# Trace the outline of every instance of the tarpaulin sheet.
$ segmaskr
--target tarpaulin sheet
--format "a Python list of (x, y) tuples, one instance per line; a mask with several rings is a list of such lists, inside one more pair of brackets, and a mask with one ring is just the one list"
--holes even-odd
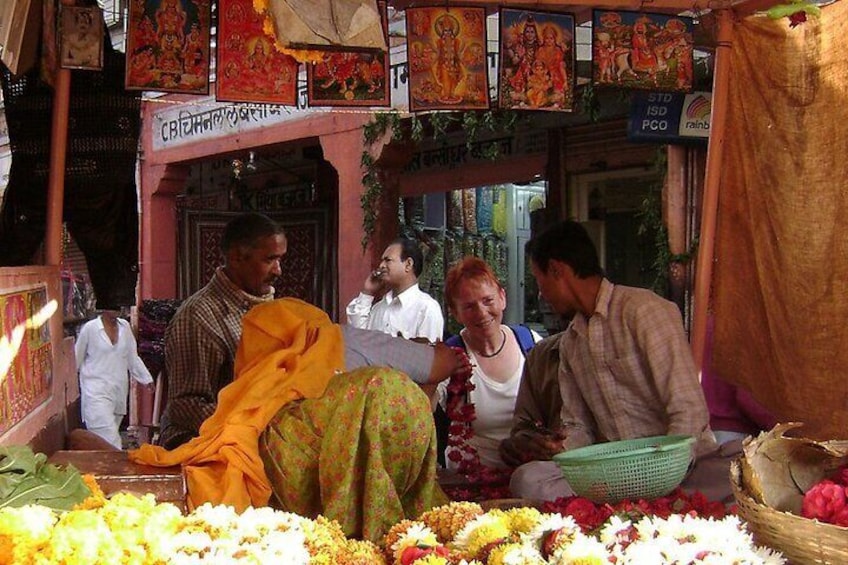
[(787, 19), (773, 20), (763, 16), (753, 16), (737, 22), (733, 39), (726, 138), (723, 156), (712, 298), (716, 322), (713, 367), (722, 378), (747, 388), (782, 420), (805, 421), (804, 436), (823, 438), (848, 438), (848, 228), (848, 157), (848, 2), (838, 2), (824, 8), (822, 15), (790, 30)]

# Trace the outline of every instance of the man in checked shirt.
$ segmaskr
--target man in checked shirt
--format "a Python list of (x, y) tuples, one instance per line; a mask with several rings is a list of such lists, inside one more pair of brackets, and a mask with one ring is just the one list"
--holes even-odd
[[(542, 295), (558, 314), (573, 316), (571, 323), (558, 337), (558, 355), (553, 355), (562, 403), (561, 421), (533, 431), (515, 420), (512, 435), (501, 444), (502, 459), (512, 465), (522, 465), (513, 476), (511, 487), (515, 496), (549, 499), (573, 494), (551, 457), (558, 452), (601, 442), (662, 435), (688, 434), (695, 438), (694, 454), (699, 463), (684, 485), (694, 481), (695, 487), (717, 500), (730, 495), (730, 483), (721, 467), (724, 463), (709, 424), (709, 413), (677, 306), (648, 290), (612, 284), (603, 274), (594, 245), (584, 228), (576, 222), (567, 221), (551, 227), (527, 243), (526, 252)], [(711, 462), (697, 470), (702, 460)], [(547, 372), (537, 368), (541, 379)], [(520, 390), (517, 407), (523, 402)], [(529, 374), (524, 377), (532, 381), (535, 375)]]
[[(185, 301), (169, 323), (165, 339), (165, 370), (167, 393), (158, 444), (168, 449), (174, 449), (198, 435), (201, 423), (215, 412), (219, 391), (233, 381), (235, 357), (242, 331), (242, 318), (253, 306), (274, 299), (274, 282), (281, 274), (280, 262), (287, 249), (287, 241), (283, 228), (267, 216), (256, 213), (246, 213), (236, 217), (227, 224), (222, 235), (221, 247), (226, 263), (218, 268), (208, 284)], [(343, 325), (342, 331), (345, 342), (345, 365), (348, 370), (367, 365), (387, 366), (403, 371), (419, 384), (434, 383), (447, 378), (455, 368), (466, 362), (447, 346), (430, 347), (370, 330), (361, 330)]]

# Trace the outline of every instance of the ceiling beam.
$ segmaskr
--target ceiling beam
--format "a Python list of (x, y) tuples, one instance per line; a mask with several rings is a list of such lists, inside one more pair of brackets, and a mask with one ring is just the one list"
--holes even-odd
[[(552, 10), (574, 13), (579, 24), (590, 19), (592, 9), (624, 10), (680, 14), (684, 12), (707, 13), (723, 9), (732, 9), (736, 17), (740, 18), (767, 10), (773, 6), (792, 1), (790, 0), (503, 0), (499, 1), (485, 0), (439, 0), (438, 6), (474, 6), (486, 8), (488, 13), (495, 13), (500, 8)], [(434, 6), (434, 0), (387, 0), (395, 10), (404, 10), (408, 8)]]
[[(678, 13), (688, 11), (700, 11), (730, 8), (734, 5), (734, 0), (503, 0), (499, 2), (493, 2), (489, 0), (441, 0), (437, 6), (473, 6), (484, 7), (493, 12), (500, 8), (506, 8), (572, 11), (581, 7), (590, 8), (655, 12), (671, 12)], [(408, 8), (434, 6), (433, 0), (389, 0), (389, 4), (397, 10), (403, 10)], [(778, 3), (773, 0), (761, 0), (771, 4)]]

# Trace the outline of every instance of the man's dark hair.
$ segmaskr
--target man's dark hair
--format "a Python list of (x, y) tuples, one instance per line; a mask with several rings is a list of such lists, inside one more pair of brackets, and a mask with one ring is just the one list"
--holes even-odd
[(596, 248), (584, 227), (576, 221), (564, 221), (548, 228), (527, 242), (525, 246), (525, 253), (536, 265), (541, 270), (547, 273), (550, 260), (558, 260), (570, 266), (577, 277), (583, 279), (593, 276), (603, 276), (603, 270), (600, 265)]
[(269, 236), (280, 235), (286, 236), (282, 226), (264, 214), (256, 213), (246, 213), (238, 216), (229, 221), (224, 228), (220, 244), (222, 252), (226, 255), (228, 251), (237, 247), (253, 248), (259, 240)]
[(423, 269), (423, 253), (420, 246), (415, 240), (404, 238), (399, 238), (394, 240), (391, 245), (400, 245), (400, 255), (401, 261), (411, 258), (413, 262), (413, 270), (416, 277), (419, 277)]

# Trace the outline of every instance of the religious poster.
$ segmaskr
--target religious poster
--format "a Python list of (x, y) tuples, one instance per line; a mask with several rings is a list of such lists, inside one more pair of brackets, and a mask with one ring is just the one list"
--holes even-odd
[[(361, 51), (325, 51), (320, 61), (307, 63), (307, 88), (308, 102), (310, 106), (364, 106), (381, 107), (390, 106), (390, 93), (388, 77), (389, 71), (389, 51), (371, 51), (367, 52)], [(384, 32), (388, 42), (386, 2), (379, 2), (382, 18)]]
[(209, 94), (210, 37), (210, 23), (211, 11), (210, 0), (136, 0), (129, 3), (126, 78), (126, 88), (133, 89), (195, 94)]
[(263, 17), (254, 10), (252, 0), (219, 0), (218, 8), (220, 16), (218, 25), (216, 99), (221, 101), (265, 103), (296, 105), (297, 93), (298, 63), (295, 59), (276, 50), (271, 39), (263, 32)]
[(574, 17), (569, 14), (526, 10), (502, 9), (500, 13), (500, 36), (499, 107), (506, 109), (522, 109), (571, 111), (573, 106), (575, 78), (574, 69), (574, 44), (575, 24)]
[(49, 398), (52, 384), (53, 362), (49, 324), (43, 316), (44, 312), (49, 310), (46, 286), (38, 285), (31, 287), (0, 294), (0, 377), (0, 435), (6, 432)]
[(98, 6), (82, 7), (61, 5), (59, 21), (60, 59), (61, 68), (88, 70), (103, 70), (103, 54), (104, 28), (102, 12)]
[(486, 49), (487, 44), (485, 8), (464, 7), (423, 7), (406, 9), (407, 40), (409, 72), (409, 111), (446, 110), (485, 110), (489, 108), (489, 88)]
[(611, 86), (658, 91), (689, 92), (693, 85), (693, 22), (691, 18), (638, 12), (595, 10), (593, 14), (592, 49), (593, 55), (592, 84), (599, 86)]

